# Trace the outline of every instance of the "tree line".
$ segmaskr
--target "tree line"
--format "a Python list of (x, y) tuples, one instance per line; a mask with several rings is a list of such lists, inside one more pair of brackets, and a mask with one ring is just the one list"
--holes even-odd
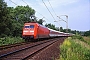
[(67, 29), (65, 29), (62, 27), (54, 27), (56, 26), (50, 23), (49, 24), (45, 24), (45, 26), (58, 31), (64, 32), (69, 33), (82, 35), (83, 36), (90, 36), (90, 30), (88, 31), (81, 31), (68, 29), (68, 32), (67, 31)]
[[(6, 1), (5, 3), (4, 0), (0, 0), (0, 37), (13, 36), (13, 37), (17, 36), (21, 36), (22, 32), (22, 29), (25, 22), (29, 22), (34, 21), (38, 23), (43, 25), (44, 20), (40, 19), (38, 20), (35, 15), (35, 10), (28, 6), (29, 5), (25, 6), (16, 6), (15, 8), (13, 7), (7, 7)], [(66, 32), (66, 29), (61, 28), (63, 27), (58, 28), (60, 27), (55, 27), (55, 25), (54, 25), (50, 23), (51, 24), (45, 24), (45, 26), (55, 30), (59, 31), (59, 30), (63, 32)], [(70, 29), (68, 29), (68, 33), (77, 33), (75, 32), (81, 33), (81, 31), (75, 31), (77, 30), (74, 31)], [(87, 36), (90, 35), (90, 30), (88, 31), (82, 32), (86, 34), (83, 35)]]

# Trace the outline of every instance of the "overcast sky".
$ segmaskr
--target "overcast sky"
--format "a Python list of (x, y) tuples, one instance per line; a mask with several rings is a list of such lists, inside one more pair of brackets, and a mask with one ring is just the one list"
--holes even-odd
[[(13, 0), (9, 1), (11, 0), (6, 0), (4, 1), (8, 3), (6, 4), (10, 7), (16, 7), (17, 5), (22, 6), (26, 6), (27, 4), (31, 7), (36, 11), (36, 15), (35, 13), (36, 17), (38, 17), (40, 20), (42, 17), (46, 22), (43, 24), (47, 23), (51, 23), (55, 25), (57, 27), (63, 26), (61, 27), (66, 28), (66, 23), (63, 21), (59, 21), (60, 19), (56, 16), (59, 16), (63, 19), (66, 20), (66, 17), (64, 16), (60, 16), (62, 15), (68, 15), (68, 28), (72, 29), (73, 30), (85, 31), (90, 30), (90, 0), (49, 0), (50, 1), (48, 2), (48, 0), (45, 0), (44, 1), (44, 3), (41, 1), (43, 0), (25, 0), (21, 1), (23, 0)], [(52, 19), (54, 18), (52, 17), (47, 9), (44, 4), (45, 2), (46, 5), (54, 17), (56, 19)], [(58, 23), (53, 21), (57, 20), (58, 22)], [(52, 6), (53, 7), (53, 11), (51, 7)], [(16, 3), (18, 5), (13, 4)], [(10, 2), (13, 1), (14, 3)], [(44, 16), (46, 18), (43, 18)], [(24, 1), (25, 1), (26, 2), (22, 2)], [(49, 2), (51, 3), (49, 4)], [(50, 7), (50, 4), (51, 4), (51, 5)], [(56, 15), (54, 14), (56, 13)], [(55, 10), (55, 13), (54, 12)]]

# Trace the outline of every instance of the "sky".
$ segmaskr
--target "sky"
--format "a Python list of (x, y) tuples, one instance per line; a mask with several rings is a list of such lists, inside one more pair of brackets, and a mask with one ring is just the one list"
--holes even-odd
[[(62, 21), (59, 21), (62, 19), (59, 19), (59, 17), (66, 21), (68, 20), (68, 28), (73, 30), (86, 31), (90, 30), (90, 0), (6, 0), (5, 1), (9, 7), (16, 7), (18, 4), (20, 6), (24, 6), (28, 5), (33, 9), (36, 11), (35, 16), (39, 18), (40, 19), (44, 18), (42, 19), (45, 20), (44, 24), (49, 23), (53, 24), (57, 27), (61, 27), (66, 28), (66, 22)], [(69, 16), (68, 17), (68, 19), (67, 19), (65, 15)], [(45, 2), (46, 6), (44, 5)], [(44, 1), (44, 3), (42, 2)], [(15, 5), (16, 3), (17, 5)], [(46, 7), (47, 5), (47, 9)], [(48, 10), (49, 8), (49, 12)], [(51, 15), (50, 13), (51, 11)], [(53, 14), (53, 18), (52, 16)], [(13, 2), (15, 3), (12, 3)], [(58, 22), (55, 22), (56, 21)]]

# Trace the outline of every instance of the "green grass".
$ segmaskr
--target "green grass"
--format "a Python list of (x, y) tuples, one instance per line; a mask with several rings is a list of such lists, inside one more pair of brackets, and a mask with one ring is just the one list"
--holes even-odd
[(0, 38), (0, 46), (5, 45), (13, 44), (23, 42), (25, 41), (20, 37), (3, 37), (5, 38)]
[[(66, 39), (60, 47), (60, 59), (57, 60), (90, 60), (90, 48), (89, 50), (86, 46), (85, 48), (84, 45), (83, 45), (79, 43), (78, 42), (77, 44), (78, 40), (82, 42), (86, 45), (88, 45), (87, 42), (84, 41), (83, 37), (79, 36), (81, 37), (75, 37), (77, 36), (73, 37), (70, 37)], [(77, 42), (76, 43), (76, 41), (77, 41)]]

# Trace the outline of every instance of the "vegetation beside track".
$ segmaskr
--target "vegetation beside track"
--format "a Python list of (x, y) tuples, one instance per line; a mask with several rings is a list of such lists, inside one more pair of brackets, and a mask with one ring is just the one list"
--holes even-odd
[[(83, 37), (79, 35), (75, 35), (75, 36), (67, 38), (60, 47), (60, 60), (90, 60), (90, 37)], [(59, 59), (58, 58), (58, 60), (59, 60)]]
[(0, 38), (0, 46), (5, 45), (13, 44), (23, 42), (25, 41), (20, 37), (3, 37), (5, 38)]
[(90, 45), (90, 36), (86, 37), (84, 37), (84, 39), (86, 42), (87, 43)]

